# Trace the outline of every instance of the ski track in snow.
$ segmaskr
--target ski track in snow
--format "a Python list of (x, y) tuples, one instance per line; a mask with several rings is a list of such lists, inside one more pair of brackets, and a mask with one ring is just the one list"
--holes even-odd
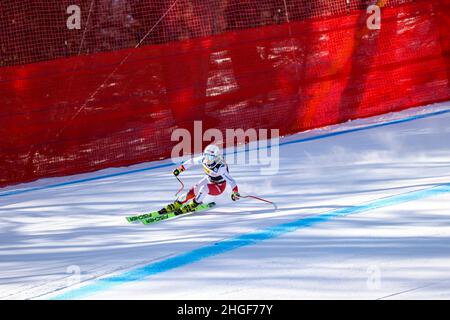
[[(276, 175), (262, 176), (257, 165), (230, 165), (231, 172), (239, 184), (242, 193), (256, 194), (277, 203), (280, 211), (274, 212), (270, 205), (251, 200), (244, 200), (234, 203), (229, 199), (230, 190), (223, 197), (214, 199), (219, 205), (210, 211), (150, 226), (128, 225), (123, 217), (158, 208), (171, 201), (179, 183), (171, 176), (171, 164), (166, 161), (142, 164), (126, 168), (114, 168), (68, 177), (47, 179), (2, 189), (0, 193), (0, 299), (18, 299), (53, 298), (96, 283), (96, 279), (122, 274), (224, 241), (302, 219), (412, 192), (419, 192), (450, 182), (450, 103), (447, 102), (309, 131), (283, 138), (284, 145), (280, 147), (280, 168)], [(313, 299), (346, 298), (381, 299), (450, 298), (450, 194), (443, 194), (332, 219), (273, 238), (190, 263), (181, 267), (94, 293), (86, 298), (106, 298), (183, 299), (187, 296), (193, 299), (271, 299), (284, 298)], [(201, 170), (197, 169), (182, 175), (186, 187), (200, 179)], [(81, 276), (71, 273), (78, 268)], [(424, 115), (435, 115), (413, 120)]]

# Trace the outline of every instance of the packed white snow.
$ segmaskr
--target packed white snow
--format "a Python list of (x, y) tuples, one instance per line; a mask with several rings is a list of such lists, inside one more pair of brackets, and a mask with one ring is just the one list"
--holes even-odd
[[(279, 146), (279, 171), (273, 175), (261, 175), (258, 165), (230, 165), (230, 171), (239, 184), (241, 193), (256, 195), (275, 202), (280, 210), (276, 211), (268, 204), (249, 199), (231, 202), (229, 188), (224, 196), (214, 199), (219, 205), (209, 211), (151, 225), (128, 224), (124, 216), (153, 211), (172, 201), (179, 185), (172, 175), (173, 166), (51, 188), (53, 184), (144, 168), (169, 162), (148, 163), (126, 168), (117, 168), (69, 177), (45, 179), (31, 183), (0, 189), (0, 299), (48, 299), (94, 283), (100, 278), (115, 275), (228, 239), (303, 218), (430, 188), (450, 182), (450, 111), (448, 102), (315, 130), (284, 138), (285, 142), (384, 123), (398, 119), (444, 111), (429, 117)], [(254, 299), (450, 299), (450, 192), (332, 219), (267, 240), (252, 244), (134, 281), (129, 281), (81, 298), (98, 299)], [(203, 172), (198, 168), (181, 176), (187, 187), (199, 180)], [(5, 195), (34, 187), (38, 189), (26, 193)]]

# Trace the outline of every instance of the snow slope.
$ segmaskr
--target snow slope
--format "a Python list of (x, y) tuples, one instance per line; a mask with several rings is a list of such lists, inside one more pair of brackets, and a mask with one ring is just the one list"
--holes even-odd
[[(243, 193), (255, 194), (276, 202), (280, 210), (274, 212), (270, 205), (247, 199), (234, 203), (226, 196), (216, 199), (219, 205), (211, 211), (150, 226), (127, 224), (123, 216), (150, 211), (171, 201), (179, 185), (171, 174), (172, 164), (167, 161), (113, 169), (70, 177), (46, 179), (0, 190), (0, 299), (118, 299), (279, 299), (372, 299), (389, 298), (406, 299), (427, 298), (450, 299), (450, 102), (310, 131), (284, 138), (280, 147), (280, 169), (276, 175), (261, 175), (257, 165), (234, 165), (231, 170)], [(184, 174), (183, 179), (187, 186), (200, 178), (201, 168)]]

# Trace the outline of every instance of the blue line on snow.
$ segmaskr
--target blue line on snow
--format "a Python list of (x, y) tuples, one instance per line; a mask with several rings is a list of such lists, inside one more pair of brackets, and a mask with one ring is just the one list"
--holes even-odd
[[(431, 117), (444, 114), (450, 113), (450, 109), (448, 109), (439, 111), (421, 115), (412, 116), (405, 118), (367, 126), (319, 135), (280, 143), (280, 146), (317, 140), (340, 135), (366, 130), (412, 121)], [(98, 180), (131, 174), (143, 172), (165, 167), (173, 166), (175, 164), (171, 162), (168, 163), (149, 167), (122, 172), (87, 178), (44, 186), (8, 191), (0, 194), (0, 197), (22, 194), (34, 191), (43, 190), (65, 186)], [(270, 145), (266, 147), (270, 148)], [(238, 151), (233, 152), (237, 153)]]
[(163, 164), (145, 168), (131, 170), (131, 171), (115, 173), (106, 175), (87, 178), (71, 181), (44, 186), (30, 188), (26, 189), (16, 190), (11, 191), (0, 194), (0, 198), (1, 197), (26, 193), (33, 191), (43, 190), (48, 189), (65, 186), (86, 182), (104, 179), (119, 176), (136, 173), (152, 170), (160, 168), (172, 166), (172, 163), (166, 163), (168, 164)]
[(256, 244), (262, 241), (278, 237), (286, 233), (313, 226), (319, 223), (326, 222), (335, 217), (351, 215), (408, 202), (448, 193), (450, 192), (450, 182), (430, 188), (388, 197), (363, 204), (336, 210), (310, 217), (303, 218), (295, 221), (274, 226), (251, 233), (245, 234), (226, 240), (220, 241), (214, 244), (203, 247), (157, 262), (117, 275), (97, 280), (91, 284), (67, 292), (56, 296), (51, 299), (55, 300), (80, 299), (85, 297), (129, 282), (142, 280), (151, 276), (162, 273), (200, 261), (207, 258), (228, 252), (242, 247)]

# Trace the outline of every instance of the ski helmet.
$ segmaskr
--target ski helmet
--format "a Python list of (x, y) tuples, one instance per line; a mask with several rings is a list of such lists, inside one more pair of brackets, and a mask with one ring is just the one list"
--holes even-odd
[(220, 156), (220, 149), (216, 145), (212, 144), (206, 147), (203, 154), (204, 162), (208, 165), (215, 163)]

